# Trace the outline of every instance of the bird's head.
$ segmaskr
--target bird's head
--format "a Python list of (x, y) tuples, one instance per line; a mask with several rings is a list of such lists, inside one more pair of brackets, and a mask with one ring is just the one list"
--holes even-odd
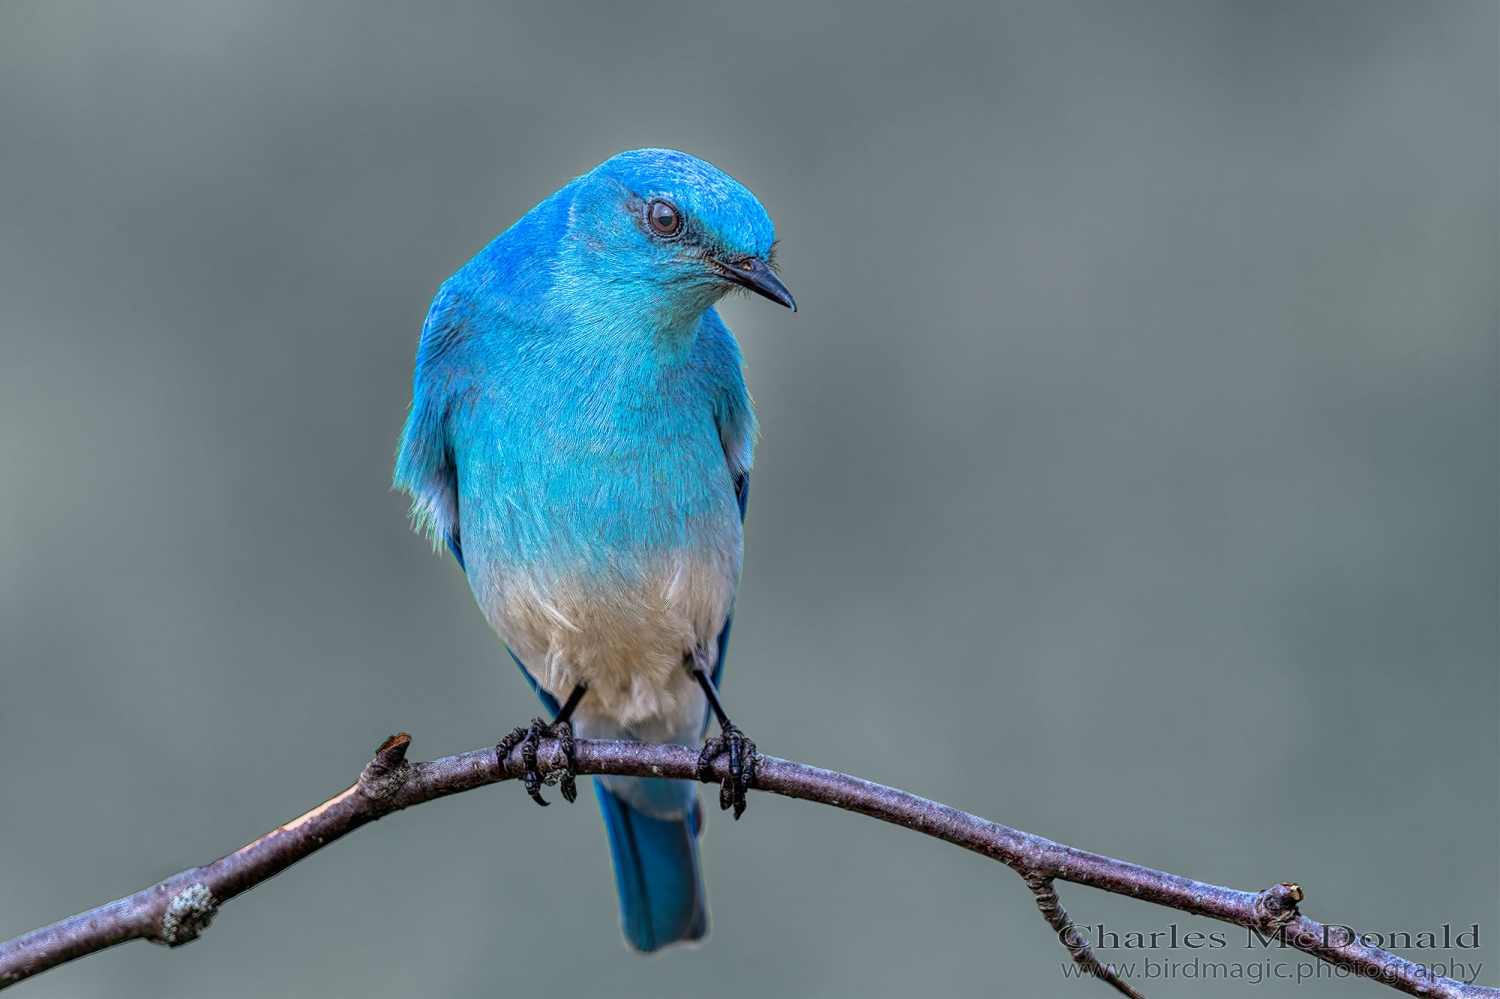
[(795, 311), (795, 300), (770, 266), (776, 233), (768, 213), (748, 189), (709, 163), (684, 153), (655, 148), (620, 152), (580, 180), (570, 213), (571, 254), (575, 278), (600, 281), (682, 319), (694, 317), (736, 287), (753, 291)]

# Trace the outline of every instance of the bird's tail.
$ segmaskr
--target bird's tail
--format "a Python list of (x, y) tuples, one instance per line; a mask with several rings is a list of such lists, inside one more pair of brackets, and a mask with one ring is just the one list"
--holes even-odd
[[(699, 864), (697, 839), (701, 828), (701, 814), (694, 792), (686, 814), (675, 818), (655, 818), (630, 804), (596, 778), (595, 786), (608, 834), (620, 902), (622, 927), (628, 943), (639, 952), (652, 952), (673, 943), (703, 939), (708, 929), (707, 905)], [(665, 785), (681, 783), (650, 778), (630, 779)]]

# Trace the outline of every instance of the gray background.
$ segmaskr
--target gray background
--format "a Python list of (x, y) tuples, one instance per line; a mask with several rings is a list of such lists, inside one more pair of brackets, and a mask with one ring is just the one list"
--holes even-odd
[[(9, 0), (0, 7), (0, 174), (3, 178), (0, 937), (8, 937), (230, 851), (343, 787), (389, 732), (409, 729), (422, 759), (479, 747), (535, 713), (535, 702), (475, 608), (459, 570), (410, 531), (389, 479), (419, 325), (438, 283), (534, 203), (619, 149), (661, 143), (706, 156), (753, 188), (777, 220), (796, 316), (756, 299), (729, 302), (763, 424), (727, 697), (765, 751), (885, 781), (1068, 843), (1237, 888), (1300, 880), (1311, 916), (1381, 931), (1482, 923), (1486, 983), (1500, 984), (1497, 747), (1497, 28), (1496, 4), (1160, 4), (923, 6), (70, 5)], [(738, 825), (714, 814), (704, 849), (715, 927), (707, 946), (645, 960), (624, 951), (596, 807), (537, 809), (510, 786), (429, 805), (378, 824), (228, 906), (204, 940), (176, 953), (137, 943), (45, 975), (29, 996), (827, 996), (1104, 994), (1061, 978), (1063, 955), (1013, 874), (960, 850), (817, 805), (759, 798)], [(1065, 887), (1077, 920), (1121, 931), (1219, 925)], [(1372, 984), (1237, 987), (1139, 980), (1151, 996), (1379, 995)], [(1237, 931), (1222, 958), (1255, 960)]]

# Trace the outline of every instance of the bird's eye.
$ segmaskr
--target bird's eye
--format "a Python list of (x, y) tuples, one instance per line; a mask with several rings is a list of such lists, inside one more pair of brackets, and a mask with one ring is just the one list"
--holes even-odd
[(678, 234), (682, 228), (682, 218), (680, 213), (673, 205), (666, 201), (658, 199), (651, 202), (647, 208), (647, 218), (652, 228), (658, 235), (671, 236)]

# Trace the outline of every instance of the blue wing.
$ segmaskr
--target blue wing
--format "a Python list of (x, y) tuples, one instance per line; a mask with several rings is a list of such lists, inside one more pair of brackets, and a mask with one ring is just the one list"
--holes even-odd
[[(733, 602), (730, 611), (717, 642), (718, 655), (712, 678), (715, 688), (719, 686), (726, 657), (734, 615)], [(742, 525), (745, 520), (749, 494), (750, 474), (748, 468), (736, 478), (736, 497)], [(707, 725), (707, 717), (705, 717), (705, 730)]]

